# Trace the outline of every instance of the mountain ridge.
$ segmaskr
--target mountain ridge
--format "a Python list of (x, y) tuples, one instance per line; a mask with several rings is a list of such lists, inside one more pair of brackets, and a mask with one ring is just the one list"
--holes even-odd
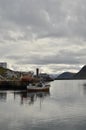
[(86, 79), (86, 65), (84, 65), (79, 72), (74, 75), (73, 78), (76, 79)]

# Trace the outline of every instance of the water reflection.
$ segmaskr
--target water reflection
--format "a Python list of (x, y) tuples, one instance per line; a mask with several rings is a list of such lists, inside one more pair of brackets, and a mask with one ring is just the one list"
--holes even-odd
[(84, 83), (83, 86), (83, 94), (85, 94), (86, 96), (86, 83)]
[(6, 101), (7, 97), (7, 92), (2, 91), (1, 93), (0, 91), (0, 101)]
[(18, 92), (14, 91), (13, 94), (14, 92), (14, 101), (19, 95), (20, 97), (20, 102), (21, 104), (28, 103), (30, 105), (34, 104), (35, 101), (39, 98), (42, 100), (46, 97), (50, 95), (50, 92), (37, 92), (31, 93), (33, 92), (30, 93), (26, 91), (27, 92)]
[(19, 99), (20, 104), (22, 105), (26, 103), (27, 104), (28, 103), (30, 105), (34, 104), (34, 103), (39, 97), (40, 100), (44, 100), (44, 98), (50, 95), (50, 94), (49, 90), (48, 92), (37, 92), (31, 93), (33, 92), (30, 93), (26, 91), (0, 91), (0, 102), (6, 102), (7, 100), (7, 98), (9, 98), (8, 101), (9, 99), (17, 101)]
[[(40, 93), (29, 93), (26, 91), (10, 91), (2, 92), (0, 91), (0, 130), (45, 130), (86, 130), (86, 84), (85, 86), (86, 81), (80, 80), (72, 81), (74, 80), (67, 80), (69, 81), (64, 80), (60, 81), (59, 80), (53, 82), (50, 89), (50, 94), (49, 92), (47, 93), (42, 92)], [(1, 102), (1, 101), (5, 100), (6, 101), (5, 103)]]

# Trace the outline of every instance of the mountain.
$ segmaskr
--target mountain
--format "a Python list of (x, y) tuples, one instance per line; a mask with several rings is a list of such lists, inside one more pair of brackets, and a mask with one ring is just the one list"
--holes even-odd
[(86, 65), (82, 67), (80, 71), (73, 76), (75, 80), (76, 79), (86, 79)]
[(76, 73), (67, 72), (65, 72), (61, 74), (55, 79), (72, 79), (75, 74)]

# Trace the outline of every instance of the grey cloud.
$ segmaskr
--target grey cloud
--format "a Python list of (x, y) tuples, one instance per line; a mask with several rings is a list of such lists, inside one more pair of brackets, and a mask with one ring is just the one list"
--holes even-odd
[(40, 56), (40, 52), (37, 54), (32, 54), (34, 53), (27, 55), (29, 56), (25, 55), (24, 56), (22, 55), (17, 56), (19, 55), (17, 55), (7, 56), (8, 59), (12, 59), (16, 60), (17, 65), (18, 64), (22, 64), (20, 63), (25, 64), (32, 64), (41, 65), (56, 64), (80, 64), (80, 61), (82, 60), (82, 63), (85, 61), (80, 58), (82, 58), (82, 55), (79, 59), (79, 57), (78, 53), (75, 53), (70, 51), (70, 52), (66, 50), (64, 50), (66, 51), (62, 50), (58, 53), (60, 54), (49, 55), (47, 54), (43, 55), (41, 54)]
[[(55, 66), (61, 64), (61, 65), (65, 64), (65, 69), (67, 65), (74, 66), (72, 65), (77, 65), (79, 68), (79, 65), (84, 64), (85, 64), (86, 58), (85, 53), (86, 55), (86, 5), (86, 1), (84, 0), (81, 1), (77, 0), (70, 1), (68, 0), (60, 1), (62, 0), (0, 0), (0, 56), (3, 58), (16, 64), (31, 65), (31, 64), (39, 66), (45, 66), (49, 67), (49, 65), (53, 64), (55, 68)], [(54, 70), (56, 69), (52, 67), (51, 67), (50, 68)]]
[(86, 34), (85, 35), (86, 29), (85, 25), (86, 23), (86, 16), (85, 11), (86, 13), (86, 7), (85, 9), (86, 2), (85, 0), (79, 1), (78, 0), (72, 1), (66, 0), (62, 1), (58, 0), (48, 0), (44, 1), (40, 0), (25, 0), (27, 1), (22, 0), (16, 1), (18, 0), (13, 1), (15, 0), (0, 0), (0, 12), (2, 20), (4, 20), (6, 25), (8, 22), (8, 24), (12, 23), (16, 25), (16, 27), (18, 26), (23, 29), (22, 30), (23, 32), (24, 27), (28, 28), (28, 33), (30, 30), (32, 34), (36, 36), (35, 37), (39, 38), (52, 37), (81, 37), (85, 38)]
[(21, 66), (17, 64), (13, 65), (15, 66), (10, 66), (15, 70), (16, 69), (17, 70), (21, 70), (26, 71), (33, 70), (35, 73), (36, 68), (39, 68), (41, 72), (46, 72), (51, 73), (60, 74), (67, 71), (70, 72), (78, 72), (81, 68), (81, 66), (76, 66), (76, 64), (74, 65), (75, 64), (71, 65), (67, 65), (63, 64), (64, 65), (59, 64), (55, 64), (45, 65), (31, 64), (25, 65), (21, 65)]
[(50, 71), (51, 69), (53, 73), (62, 73), (67, 71), (68, 72), (73, 72), (74, 69), (74, 72), (78, 72), (81, 68), (81, 66), (76, 66), (76, 64), (70, 65), (64, 65), (66, 64), (60, 65), (62, 64), (54, 65), (53, 64), (48, 66), (50, 69)]

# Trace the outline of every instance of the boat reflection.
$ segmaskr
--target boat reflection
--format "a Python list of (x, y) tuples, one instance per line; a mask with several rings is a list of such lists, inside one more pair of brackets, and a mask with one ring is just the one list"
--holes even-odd
[(45, 99), (46, 97), (50, 95), (50, 92), (32, 92), (30, 93), (26, 91), (27, 92), (16, 92), (15, 90), (14, 95), (14, 100), (16, 100), (17, 96), (20, 96), (20, 103), (21, 105), (25, 104), (29, 104), (30, 105), (34, 104), (35, 101), (37, 101), (37, 99), (41, 99), (41, 101)]
[(1, 101), (5, 102), (7, 98), (7, 92), (4, 91), (0, 91), (0, 101)]

